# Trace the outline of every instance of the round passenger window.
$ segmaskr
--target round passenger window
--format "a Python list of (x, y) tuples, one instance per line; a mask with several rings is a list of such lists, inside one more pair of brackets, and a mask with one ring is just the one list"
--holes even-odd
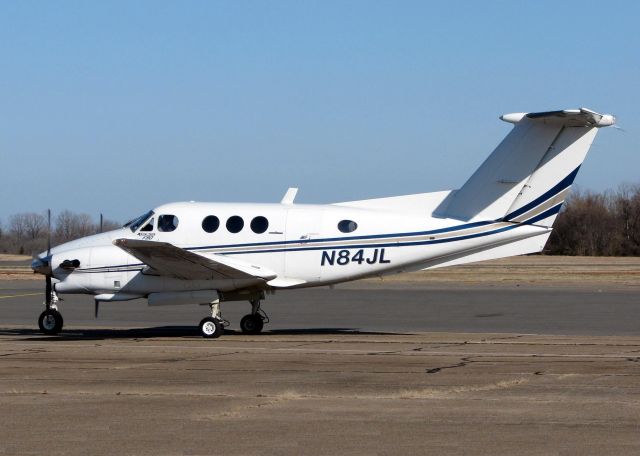
[(158, 219), (158, 230), (162, 232), (170, 232), (174, 231), (177, 227), (179, 222), (178, 218), (174, 215), (160, 215)]
[(202, 222), (202, 227), (204, 231), (208, 233), (212, 233), (214, 232), (219, 228), (220, 222), (218, 217), (213, 215), (208, 215), (210, 216), (205, 217)]
[(253, 232), (258, 233), (258, 234), (263, 233), (268, 229), (269, 223), (267, 219), (265, 217), (261, 216), (256, 216), (258, 217), (253, 218), (250, 225)]
[(227, 220), (226, 224), (227, 230), (232, 233), (236, 233), (240, 232), (243, 228), (244, 227), (244, 223), (243, 219), (239, 216), (232, 216)]
[(338, 230), (344, 233), (349, 233), (355, 231), (357, 228), (357, 223), (353, 221), (349, 220), (343, 220), (338, 223)]

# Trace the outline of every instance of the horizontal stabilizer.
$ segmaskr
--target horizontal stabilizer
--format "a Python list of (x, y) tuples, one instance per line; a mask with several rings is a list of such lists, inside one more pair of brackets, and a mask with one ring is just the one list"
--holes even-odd
[(585, 108), (581, 108), (576, 110), (567, 110), (532, 113), (525, 114), (527, 118), (536, 120), (555, 121), (569, 127), (573, 126), (592, 127), (597, 127), (597, 128), (615, 125), (616, 120), (615, 116), (608, 114), (601, 114)]

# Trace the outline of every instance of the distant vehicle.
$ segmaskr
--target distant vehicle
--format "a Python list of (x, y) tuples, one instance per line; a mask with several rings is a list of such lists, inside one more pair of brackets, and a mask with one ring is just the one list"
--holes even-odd
[(33, 271), (46, 275), (45, 311), (39, 316), (39, 327), (45, 334), (58, 334), (64, 324), (59, 308), (59, 294), (93, 294), (97, 313), (99, 303), (146, 298), (149, 305), (208, 304), (212, 312), (198, 324), (203, 337), (219, 338), (226, 322), (221, 318), (220, 303), (228, 301), (249, 301), (252, 311), (240, 320), (241, 331), (252, 334), (261, 332), (266, 317), (260, 307), (266, 293), (276, 290), (328, 285), (367, 277), (434, 268), (538, 252), (542, 250), (552, 230), (552, 226), (598, 130), (615, 123), (615, 117), (584, 109), (508, 114), (499, 117), (515, 127), (460, 189), (322, 205), (293, 204), (297, 189), (291, 188), (279, 204), (198, 203), (190, 202), (166, 204), (149, 211), (118, 229), (48, 248), (31, 263)]

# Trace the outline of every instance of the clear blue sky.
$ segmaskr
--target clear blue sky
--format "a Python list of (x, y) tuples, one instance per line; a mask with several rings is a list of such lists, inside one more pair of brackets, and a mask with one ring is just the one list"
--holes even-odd
[(640, 2), (541, 1), (531, 2), (324, 1), (39, 1), (0, 1), (0, 220), (15, 212), (72, 209), (122, 221), (160, 203), (184, 200), (278, 202), (288, 186), (300, 186), (299, 202), (326, 202), (458, 188), (511, 128), (496, 117), (506, 112), (586, 107), (616, 115), (626, 134), (612, 129), (601, 131), (576, 182), (583, 188), (600, 191), (626, 182), (640, 183)]

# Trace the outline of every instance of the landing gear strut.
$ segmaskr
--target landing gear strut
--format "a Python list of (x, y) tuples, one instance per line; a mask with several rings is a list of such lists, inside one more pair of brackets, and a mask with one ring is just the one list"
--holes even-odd
[(247, 314), (241, 319), (240, 326), (243, 333), (248, 334), (259, 334), (262, 330), (265, 322), (268, 322), (268, 318), (264, 312), (260, 309), (261, 304), (260, 300), (251, 300), (252, 310), (251, 314)]
[(57, 307), (58, 297), (54, 290), (51, 289), (50, 280), (47, 280), (45, 307), (45, 310), (40, 315), (38, 319), (38, 323), (40, 331), (47, 335), (56, 335), (61, 331), (64, 323), (62, 316)]
[(209, 304), (211, 311), (211, 316), (203, 318), (199, 324), (199, 328), (202, 336), (206, 338), (216, 338), (220, 337), (224, 333), (224, 328), (223, 321), (221, 317), (220, 307), (219, 300)]

